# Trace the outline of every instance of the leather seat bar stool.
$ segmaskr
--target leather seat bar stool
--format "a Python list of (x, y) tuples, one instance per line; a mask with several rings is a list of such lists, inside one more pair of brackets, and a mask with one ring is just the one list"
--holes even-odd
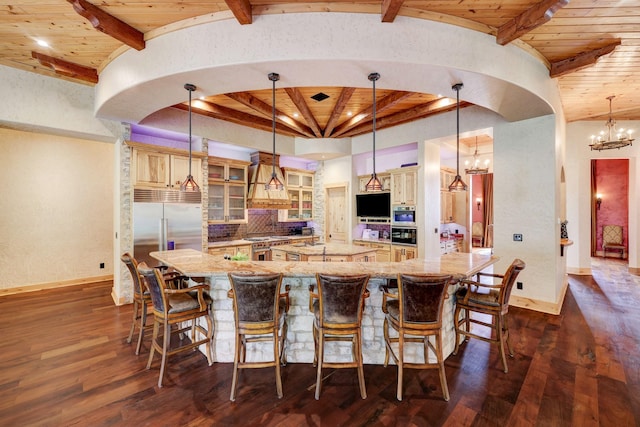
[[(235, 324), (235, 348), (233, 373), (230, 400), (235, 402), (238, 380), (239, 369), (275, 367), (276, 387), (278, 398), (283, 396), (280, 366), (286, 364), (284, 348), (287, 331), (287, 324), (286, 317), (289, 307), (289, 286), (286, 287), (286, 291), (281, 293), (282, 274), (258, 274), (228, 273), (231, 287), (227, 295), (233, 299), (233, 304)], [(247, 344), (272, 341), (273, 346), (273, 360), (246, 362)]]
[[(212, 300), (205, 291), (209, 289), (207, 285), (200, 285), (178, 289), (171, 289), (166, 283), (161, 273), (157, 270), (148, 267), (144, 262), (138, 266), (138, 271), (145, 280), (148, 287), (153, 307), (154, 323), (151, 349), (146, 369), (150, 369), (156, 350), (161, 354), (161, 364), (158, 384), (161, 388), (168, 357), (177, 353), (205, 345), (205, 353), (210, 367), (213, 362), (213, 323), (211, 310)], [(181, 338), (179, 347), (170, 348), (172, 334), (179, 334)], [(191, 330), (191, 336), (188, 342), (183, 343), (182, 333)], [(202, 325), (198, 320), (203, 320), (207, 326)], [(162, 327), (162, 336), (160, 339), (160, 331)]]
[[(510, 357), (514, 356), (509, 341), (508, 312), (510, 294), (517, 277), (526, 265), (521, 259), (515, 259), (504, 274), (478, 273), (476, 281), (464, 280), (459, 282), (462, 287), (456, 292), (456, 308), (454, 314), (454, 324), (456, 336), (454, 355), (458, 353), (461, 336), (465, 337), (465, 343), (471, 337), (499, 345), (504, 372), (509, 372), (504, 348), (506, 344)], [(489, 337), (471, 331), (471, 322), (492, 329)], [(488, 323), (470, 315), (475, 312), (491, 316), (492, 322)], [(488, 277), (494, 282), (499, 278), (501, 282), (497, 284), (489, 283), (481, 283), (481, 277)], [(465, 314), (460, 317), (461, 311)]]
[[(382, 310), (385, 314), (383, 329), (386, 346), (384, 366), (388, 365), (390, 355), (398, 366), (397, 399), (402, 401), (404, 368), (421, 369), (438, 369), (443, 396), (445, 401), (449, 401), (449, 394), (445, 372), (442, 339), (442, 320), (445, 302), (448, 297), (448, 288), (452, 279), (452, 275), (417, 275), (399, 274), (397, 282), (398, 287), (394, 293), (387, 285), (383, 286)], [(407, 344), (419, 344), (423, 350), (423, 362), (405, 362), (405, 352)], [(436, 362), (429, 361), (429, 349), (435, 356)], [(390, 328), (395, 331), (395, 337), (390, 337)], [(397, 355), (392, 348), (397, 347)]]
[[(316, 274), (317, 293), (312, 284), (310, 288), (309, 310), (314, 313), (313, 332), (315, 348), (314, 359), (317, 369), (317, 374), (315, 394), (316, 399), (320, 398), (323, 368), (357, 368), (360, 392), (362, 399), (367, 399), (362, 354), (362, 316), (364, 308), (364, 301), (369, 295), (367, 288), (369, 275), (334, 275)], [(325, 362), (326, 343), (331, 341), (346, 341), (351, 343), (351, 350), (352, 360), (343, 362)]]

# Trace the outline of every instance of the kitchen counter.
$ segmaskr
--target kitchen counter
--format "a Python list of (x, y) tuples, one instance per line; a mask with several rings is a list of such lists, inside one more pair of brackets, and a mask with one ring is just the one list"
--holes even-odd
[[(352, 261), (357, 262), (374, 262), (376, 253), (375, 249), (357, 245), (333, 243), (308, 245), (304, 243), (277, 246), (279, 247), (273, 249), (273, 260), (321, 261), (336, 262), (334, 261), (348, 262)], [(285, 253), (284, 257), (278, 256)]]
[[(366, 299), (363, 317), (363, 359), (365, 364), (383, 364), (385, 349), (383, 333), (384, 314), (381, 309), (382, 293), (379, 286), (386, 283), (388, 278), (396, 278), (398, 273), (442, 273), (451, 274), (458, 278), (468, 277), (490, 266), (498, 260), (496, 256), (465, 253), (454, 253), (431, 259), (415, 259), (399, 262), (343, 262), (229, 261), (220, 256), (211, 255), (189, 249), (154, 252), (150, 255), (161, 262), (172, 267), (188, 276), (206, 278), (206, 282), (210, 287), (210, 294), (213, 299), (213, 316), (216, 327), (214, 361), (219, 362), (232, 362), (234, 353), (234, 320), (232, 300), (226, 296), (230, 287), (227, 272), (284, 273), (282, 286), (290, 285), (290, 309), (288, 315), (288, 330), (286, 341), (287, 360), (292, 363), (313, 363), (314, 344), (312, 332), (313, 314), (308, 311), (309, 285), (315, 285), (315, 273), (340, 274), (371, 274), (368, 286), (370, 297)], [(445, 302), (443, 325), (443, 342), (445, 358), (454, 350), (455, 333), (453, 327), (453, 316), (455, 301), (453, 294), (459, 285), (452, 285), (449, 289), (449, 297)], [(247, 360), (272, 357), (273, 350), (269, 343), (257, 343), (248, 349)], [(422, 346), (406, 345), (406, 361), (422, 361)], [(340, 343), (327, 347), (327, 359), (344, 353), (345, 349)]]
[(303, 240), (317, 237), (313, 236), (292, 235), (286, 236), (270, 236), (251, 238), (247, 238), (223, 241), (208, 242), (208, 248), (220, 248), (230, 246), (235, 246), (250, 245), (257, 242), (280, 242), (284, 240), (288, 240), (293, 241)]

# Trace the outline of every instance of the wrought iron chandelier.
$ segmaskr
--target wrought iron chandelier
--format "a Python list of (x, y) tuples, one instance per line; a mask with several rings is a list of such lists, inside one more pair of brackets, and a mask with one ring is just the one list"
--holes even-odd
[(460, 99), (459, 92), (463, 85), (462, 83), (457, 83), (452, 86), (452, 89), (456, 91), (457, 96), (456, 117), (456, 127), (457, 131), (456, 136), (457, 143), (456, 158), (456, 175), (454, 180), (449, 186), (449, 192), (457, 192), (466, 191), (468, 187), (467, 186), (462, 179), (459, 173), (459, 139), (460, 130), (459, 121)]
[(193, 178), (191, 169), (192, 161), (192, 113), (191, 109), (192, 97), (192, 92), (196, 90), (196, 86), (188, 83), (183, 86), (189, 93), (189, 159), (189, 172), (187, 177), (185, 181), (180, 185), (180, 190), (184, 192), (200, 192), (200, 188)]
[(279, 80), (280, 76), (276, 73), (271, 73), (267, 76), (272, 82), (272, 134), (273, 138), (272, 169), (272, 173), (270, 181), (265, 185), (265, 190), (270, 191), (280, 191), (284, 189), (284, 185), (278, 178), (276, 172), (276, 105), (275, 107), (276, 97), (275, 95), (276, 91), (275, 86), (275, 82)]
[[(478, 159), (478, 139), (476, 135), (475, 144), (475, 151), (473, 157), (473, 161), (472, 166), (465, 169), (466, 174), (472, 175), (476, 175), (487, 174), (489, 171), (488, 165), (489, 163), (489, 158), (484, 161), (484, 167), (480, 167), (480, 159)], [(465, 162), (465, 166), (469, 166), (470, 162), (468, 160)]]
[(370, 179), (367, 183), (365, 187), (365, 192), (378, 192), (382, 191), (382, 186), (376, 174), (375, 153), (376, 122), (376, 92), (375, 85), (376, 81), (380, 78), (380, 74), (376, 73), (369, 73), (368, 78), (373, 84), (373, 90), (372, 94), (373, 98), (372, 118), (373, 128), (372, 132), (373, 142), (373, 172)]
[(605, 125), (608, 130), (603, 130), (597, 135), (591, 135), (590, 149), (600, 151), (609, 149), (620, 148), (631, 145), (634, 140), (631, 136), (633, 130), (629, 129), (624, 129), (616, 130), (616, 122), (612, 116), (612, 101), (615, 96), (611, 96), (605, 98), (609, 100), (609, 117)]

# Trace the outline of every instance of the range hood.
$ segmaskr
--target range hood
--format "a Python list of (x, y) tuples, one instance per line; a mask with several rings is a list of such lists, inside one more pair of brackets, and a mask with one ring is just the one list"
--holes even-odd
[[(286, 187), (282, 190), (265, 190), (265, 186), (271, 178), (273, 167), (273, 154), (264, 152), (254, 152), (251, 156), (251, 164), (249, 167), (249, 188), (247, 200), (247, 207), (250, 209), (291, 209), (291, 201)], [(281, 182), (285, 183), (279, 164), (279, 155), (276, 155), (275, 162), (276, 166), (275, 171), (278, 178)]]

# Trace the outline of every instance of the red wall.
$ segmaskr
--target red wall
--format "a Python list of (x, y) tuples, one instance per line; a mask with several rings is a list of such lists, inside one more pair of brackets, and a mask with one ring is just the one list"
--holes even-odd
[(602, 195), (602, 201), (601, 208), (596, 210), (596, 233), (597, 239), (596, 250), (602, 250), (602, 229), (604, 225), (621, 225), (623, 228), (623, 243), (628, 251), (628, 194), (629, 172), (629, 163), (627, 159), (607, 159), (603, 160), (594, 160), (595, 164), (595, 181), (596, 187), (595, 192)]

